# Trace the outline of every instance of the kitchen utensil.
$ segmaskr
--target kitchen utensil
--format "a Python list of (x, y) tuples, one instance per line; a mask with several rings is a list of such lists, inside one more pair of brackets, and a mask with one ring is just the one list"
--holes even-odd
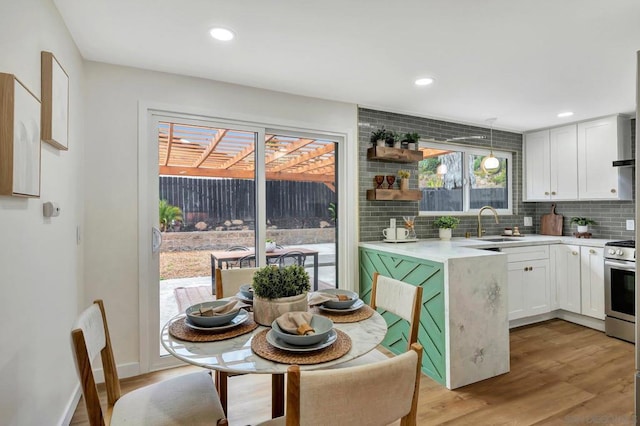
[(383, 235), (386, 239), (391, 240), (395, 240), (396, 238), (396, 228), (385, 228), (383, 231)]
[(543, 215), (541, 218), (541, 230), (540, 234), (545, 235), (551, 235), (558, 236), (562, 235), (563, 216), (555, 213), (555, 209), (556, 205), (552, 203), (550, 214)]

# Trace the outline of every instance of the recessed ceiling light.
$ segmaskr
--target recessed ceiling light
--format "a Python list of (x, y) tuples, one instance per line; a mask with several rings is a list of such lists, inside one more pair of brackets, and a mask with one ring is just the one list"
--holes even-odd
[(420, 78), (416, 80), (415, 81), (415, 85), (420, 86), (426, 86), (432, 84), (434, 81), (434, 79), (429, 77), (424, 77), (426, 78)]
[(568, 117), (572, 116), (574, 113), (569, 111), (565, 112), (564, 112), (557, 114), (557, 117), (561, 118)]
[(233, 32), (227, 29), (217, 27), (219, 28), (212, 28), (210, 31), (210, 35), (215, 39), (221, 41), (228, 41), (232, 40), (235, 36)]

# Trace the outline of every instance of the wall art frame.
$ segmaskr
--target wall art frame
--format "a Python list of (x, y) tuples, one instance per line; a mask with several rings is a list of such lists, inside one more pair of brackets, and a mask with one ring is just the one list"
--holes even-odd
[(24, 197), (40, 197), (41, 145), (41, 104), (39, 99), (21, 82), (12, 74), (0, 73), (0, 195), (6, 195)]
[(41, 80), (42, 114), (41, 118), (42, 128), (42, 140), (61, 150), (68, 150), (69, 128), (69, 76), (53, 54), (52, 52), (41, 51)]

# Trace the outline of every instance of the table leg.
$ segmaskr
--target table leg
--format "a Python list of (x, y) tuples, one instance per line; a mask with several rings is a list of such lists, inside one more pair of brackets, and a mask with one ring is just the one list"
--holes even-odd
[(276, 418), (284, 415), (285, 410), (284, 409), (284, 398), (285, 374), (272, 374), (272, 418)]
[(318, 268), (319, 270), (318, 263), (318, 253), (314, 254), (314, 291), (318, 291), (318, 273), (319, 275)]

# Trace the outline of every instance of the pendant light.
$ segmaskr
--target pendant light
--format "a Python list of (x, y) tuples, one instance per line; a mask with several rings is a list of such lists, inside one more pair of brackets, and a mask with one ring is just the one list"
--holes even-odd
[(492, 136), (493, 124), (496, 120), (496, 118), (492, 118), (485, 120), (490, 123), (490, 141), (491, 147), (490, 154), (482, 160), (481, 165), (482, 170), (486, 173), (490, 173), (491, 174), (497, 172), (500, 168), (500, 161), (494, 156), (493, 151), (493, 140)]

